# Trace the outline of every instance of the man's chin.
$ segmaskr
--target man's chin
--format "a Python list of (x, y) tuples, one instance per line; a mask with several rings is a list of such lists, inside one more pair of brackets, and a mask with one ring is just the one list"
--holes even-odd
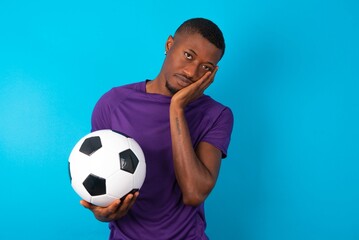
[(166, 80), (166, 84), (165, 85), (168, 91), (173, 95), (179, 91), (179, 89), (174, 88), (176, 87), (171, 86), (171, 84), (169, 84)]

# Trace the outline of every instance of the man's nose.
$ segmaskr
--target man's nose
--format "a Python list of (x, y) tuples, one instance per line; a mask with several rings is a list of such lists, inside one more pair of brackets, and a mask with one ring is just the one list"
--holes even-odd
[(184, 73), (186, 76), (188, 78), (193, 81), (197, 79), (198, 71), (198, 66), (197, 64), (192, 62), (192, 63), (187, 64), (184, 69)]

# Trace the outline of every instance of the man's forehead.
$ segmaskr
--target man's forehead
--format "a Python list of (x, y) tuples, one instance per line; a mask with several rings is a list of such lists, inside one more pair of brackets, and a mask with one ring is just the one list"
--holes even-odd
[(222, 51), (207, 39), (203, 37), (200, 33), (193, 33), (179, 32), (181, 33), (177, 33), (174, 37), (174, 41), (176, 45), (177, 44), (194, 52), (198, 55), (209, 55), (205, 57), (209, 57), (212, 58), (210, 62), (217, 62), (219, 61), (221, 57)]
[(203, 37), (200, 33), (196, 32), (192, 32), (180, 31), (182, 32), (178, 32), (174, 35), (174, 39), (176, 40), (180, 40), (181, 41), (191, 39), (202, 38), (208, 41), (208, 40)]

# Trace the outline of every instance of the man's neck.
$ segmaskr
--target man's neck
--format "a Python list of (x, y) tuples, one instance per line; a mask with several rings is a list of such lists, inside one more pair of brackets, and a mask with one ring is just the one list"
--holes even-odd
[(154, 80), (148, 81), (147, 80), (146, 87), (146, 93), (154, 94), (158, 94), (168, 96), (172, 96), (172, 95), (166, 87), (165, 84), (165, 80), (162, 80), (158, 77), (157, 76)]

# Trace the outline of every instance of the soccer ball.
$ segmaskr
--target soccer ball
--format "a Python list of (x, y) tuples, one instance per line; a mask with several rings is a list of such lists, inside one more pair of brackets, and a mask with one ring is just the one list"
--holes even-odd
[(72, 186), (76, 193), (85, 200), (95, 205), (104, 207), (107, 206), (115, 200), (123, 197), (140, 189), (144, 181), (146, 173), (146, 167), (145, 158), (142, 149), (134, 139), (111, 130), (100, 130), (88, 134), (79, 140), (72, 150), (69, 157), (69, 172)]

